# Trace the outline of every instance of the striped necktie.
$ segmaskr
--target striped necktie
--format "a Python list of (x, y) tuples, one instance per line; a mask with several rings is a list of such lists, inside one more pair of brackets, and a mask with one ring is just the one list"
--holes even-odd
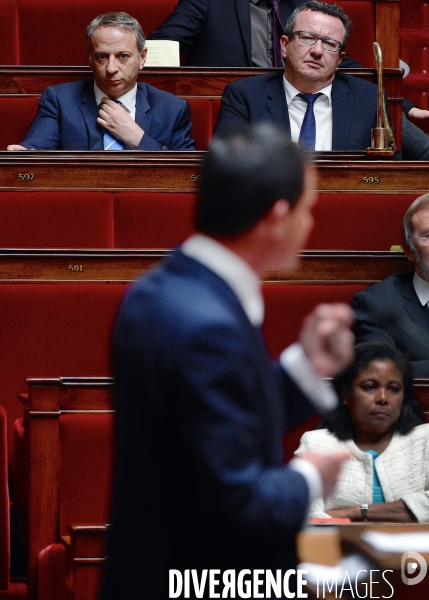
[(124, 150), (124, 144), (116, 138), (113, 136), (106, 130), (103, 137), (104, 150)]
[[(111, 150), (109, 151), (118, 150), (124, 150), (125, 146), (121, 141), (116, 138), (106, 130), (104, 134), (103, 139), (104, 150)], [(117, 100), (113, 101), (123, 106), (121, 102)]]
[(268, 0), (268, 3), (272, 5), (273, 9), (273, 39), (274, 61), (274, 67), (282, 67), (283, 63), (280, 44), (280, 39), (283, 34), (283, 28), (281, 20), (280, 6), (280, 0)]

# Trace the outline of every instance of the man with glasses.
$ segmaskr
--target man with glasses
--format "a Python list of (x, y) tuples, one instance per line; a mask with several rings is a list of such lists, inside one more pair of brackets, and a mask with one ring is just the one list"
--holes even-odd
[(355, 332), (357, 342), (377, 340), (391, 343), (407, 354), (413, 364), (415, 377), (429, 377), (429, 202), (429, 194), (425, 194), (414, 201), (405, 213), (402, 224), (403, 245), (404, 251), (409, 261), (415, 264), (415, 272), (397, 273), (355, 295), (351, 303), (356, 315)]
[(283, 127), (293, 140), (309, 150), (325, 151), (336, 150), (363, 150), (371, 145), (371, 128), (376, 127), (377, 105), (377, 86), (352, 76), (337, 73), (338, 68), (344, 56), (351, 23), (348, 17), (338, 5), (321, 2), (310, 1), (297, 8), (288, 19), (281, 41), (282, 54), (285, 60), (284, 72), (279, 71), (236, 81), (225, 87), (216, 133), (221, 133), (241, 124), (265, 121), (276, 127)]
[[(280, 53), (276, 54), (277, 37), (282, 35), (284, 25), (295, 9), (305, 4), (305, 0), (179, 0), (172, 14), (150, 35), (148, 39), (173, 40), (180, 42), (180, 52), (186, 52), (186, 65), (191, 66), (216, 67), (274, 67), (283, 66)], [(407, 160), (429, 160), (429, 137), (406, 117), (413, 117), (423, 123), (429, 119), (429, 111), (420, 109), (410, 101), (404, 98), (402, 118), (402, 155)], [(362, 66), (346, 54), (341, 61), (341, 68), (358, 68)]]

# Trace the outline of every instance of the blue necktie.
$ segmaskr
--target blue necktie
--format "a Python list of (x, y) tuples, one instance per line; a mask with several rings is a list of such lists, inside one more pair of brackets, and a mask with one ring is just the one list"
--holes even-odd
[[(116, 138), (110, 134), (106, 129), (103, 138), (104, 150), (124, 150), (124, 144)], [(121, 102), (116, 100), (113, 101), (122, 106), (123, 106)]]
[(106, 130), (103, 137), (104, 149), (105, 150), (124, 150), (124, 144), (118, 140), (118, 139), (113, 136)]
[(321, 92), (314, 94), (310, 94), (300, 93), (297, 95), (307, 102), (307, 109), (302, 124), (298, 142), (305, 150), (315, 150), (316, 132), (316, 125), (314, 113), (314, 103), (318, 97), (323, 94)]

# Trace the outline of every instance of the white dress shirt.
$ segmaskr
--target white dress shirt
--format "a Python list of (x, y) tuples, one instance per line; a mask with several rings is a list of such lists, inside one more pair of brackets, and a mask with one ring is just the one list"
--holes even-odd
[[(314, 113), (316, 124), (316, 134), (315, 151), (332, 151), (332, 104), (331, 99), (332, 83), (318, 91), (322, 94), (314, 103)], [(297, 95), (301, 93), (283, 77), (286, 101), (288, 107), (292, 141), (298, 142), (303, 120), (307, 109), (308, 103)]]
[[(133, 120), (135, 121), (136, 106), (137, 84), (129, 92), (114, 100), (118, 100), (128, 112)], [(102, 101), (102, 97), (107, 97), (107, 95), (99, 89), (94, 81), (94, 92), (97, 106), (99, 106)]]
[(429, 283), (425, 280), (415, 273), (413, 279), (413, 285), (417, 296), (422, 306), (428, 305), (429, 299)]
[[(228, 284), (237, 297), (252, 325), (258, 327), (262, 325), (264, 314), (264, 304), (258, 275), (245, 261), (220, 243), (209, 237), (201, 234), (195, 234), (184, 242), (181, 248), (183, 253), (195, 259), (210, 269)], [(335, 407), (337, 403), (337, 397), (330, 385), (326, 385), (315, 373), (300, 344), (296, 343), (282, 352), (280, 359), (280, 363), (294, 381), (319, 409), (326, 409)], [(295, 458), (289, 463), (289, 467), (301, 473), (307, 481), (310, 503), (322, 495), (323, 488), (320, 474), (313, 464), (301, 458)]]

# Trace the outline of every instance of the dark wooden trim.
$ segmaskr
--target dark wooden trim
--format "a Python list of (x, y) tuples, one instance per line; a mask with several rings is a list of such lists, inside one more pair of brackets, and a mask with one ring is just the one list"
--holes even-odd
[[(172, 250), (122, 250), (118, 249), (100, 250), (64, 250), (0, 249), (0, 283), (25, 282), (31, 283), (44, 282), (63, 282), (84, 283), (101, 281), (112, 282), (129, 282), (150, 269), (170, 254)], [(291, 274), (284, 273), (275, 265), (267, 265), (266, 273), (261, 280), (265, 282), (279, 282), (293, 284), (317, 284), (374, 283), (395, 272), (412, 271), (413, 267), (407, 260), (402, 252), (376, 251), (349, 251), (307, 250), (300, 253), (301, 263), (297, 270)]]
[[(261, 68), (209, 67), (145, 67), (144, 71), (139, 76), (139, 81), (143, 81), (184, 98), (195, 97), (202, 97), (219, 98), (222, 94), (225, 85), (235, 80), (262, 74), (274, 70)], [(0, 95), (40, 95), (47, 86), (93, 78), (93, 74), (89, 66), (14, 66), (0, 66)], [(402, 71), (398, 68), (383, 68), (384, 85), (389, 98), (401, 95), (402, 85)], [(372, 82), (376, 81), (375, 70), (367, 68), (353, 69), (340, 69), (340, 72), (347, 73)]]
[[(122, 191), (137, 190), (141, 191), (194, 192), (198, 189), (199, 167), (205, 152), (190, 151), (186, 152), (143, 152), (137, 151), (107, 152), (51, 151), (14, 152), (0, 151), (0, 187), (3, 191), (96, 190)], [(317, 153), (315, 163), (318, 170), (317, 190), (321, 192), (362, 193), (404, 193), (417, 194), (426, 193), (428, 188), (429, 162), (419, 161), (373, 160), (364, 158), (363, 153), (342, 153)], [(367, 178), (372, 178), (378, 183), (369, 183)], [(23, 180), (25, 174), (34, 177)]]

